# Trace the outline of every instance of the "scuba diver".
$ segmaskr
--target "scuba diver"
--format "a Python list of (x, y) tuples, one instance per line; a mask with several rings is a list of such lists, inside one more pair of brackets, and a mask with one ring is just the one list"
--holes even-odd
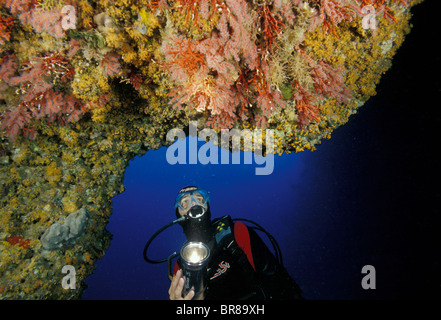
[[(187, 186), (180, 190), (175, 201), (176, 220), (160, 229), (147, 243), (144, 249), (144, 259), (151, 263), (169, 262), (169, 275), (172, 280), (168, 292), (170, 300), (195, 300), (199, 299), (216, 300), (222, 299), (237, 300), (302, 299), (300, 288), (288, 273), (283, 264), (281, 253), (277, 243), (271, 235), (255, 222), (245, 219), (233, 219), (228, 215), (217, 219), (211, 220), (209, 193), (195, 186)], [(147, 257), (147, 249), (153, 239), (162, 231), (175, 223), (180, 224), (187, 239), (179, 254), (175, 253), (167, 259), (157, 260), (152, 260)], [(255, 230), (263, 231), (269, 238), (274, 248), (275, 256), (267, 247)], [(171, 258), (179, 256), (171, 271)], [(249, 227), (243, 221), (253, 223), (256, 227)]]

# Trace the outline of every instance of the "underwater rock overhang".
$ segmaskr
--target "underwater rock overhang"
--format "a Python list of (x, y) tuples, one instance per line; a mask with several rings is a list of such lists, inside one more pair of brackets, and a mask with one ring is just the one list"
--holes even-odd
[[(274, 129), (275, 153), (299, 152), (306, 149), (314, 150), (323, 138), (330, 138), (331, 132), (348, 121), (349, 117), (373, 95), (382, 75), (391, 65), (393, 56), (409, 31), (410, 7), (423, 1), (365, 0), (357, 1), (378, 11), (375, 22), (366, 20), (370, 11), (342, 6), (356, 2), (332, 0), (296, 1), (263, 1), (261, 6), (244, 8), (245, 1), (215, 1), (218, 13), (201, 6), (200, 11), (174, 10), (173, 5), (192, 1), (169, 1), (169, 7), (142, 6), (140, 1), (128, 1), (132, 6), (121, 6), (117, 0), (113, 7), (105, 0), (93, 1), (81, 0), (66, 8), (63, 1), (42, 2), (39, 8), (34, 7), (35, 2), (0, 1), (0, 90), (2, 126), (0, 153), (0, 299), (76, 299), (81, 297), (85, 278), (92, 273), (95, 261), (103, 256), (110, 243), (111, 236), (105, 227), (112, 212), (111, 198), (123, 191), (124, 172), (129, 160), (167, 144), (165, 136), (171, 128), (188, 129), (189, 120), (198, 120), (198, 127), (250, 129), (258, 127)], [(66, 290), (61, 287), (64, 265), (75, 265), (77, 283), (76, 290)], [(250, 34), (250, 27), (238, 25), (240, 18), (254, 22), (256, 11), (264, 15), (256, 34)], [(236, 43), (244, 35), (253, 36), (256, 42)], [(339, 12), (322, 10), (327, 2), (335, 4)], [(46, 22), (55, 15), (59, 24)], [(201, 15), (190, 24), (188, 16)], [(237, 108), (233, 101), (238, 101), (247, 107)], [(222, 10), (235, 13), (226, 17)]]

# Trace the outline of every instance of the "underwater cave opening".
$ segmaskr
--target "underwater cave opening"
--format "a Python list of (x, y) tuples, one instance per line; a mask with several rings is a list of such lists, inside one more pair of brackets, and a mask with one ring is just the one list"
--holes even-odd
[[(427, 251), (430, 246), (426, 241), (431, 233), (409, 232), (418, 220), (428, 218), (424, 214), (414, 215), (422, 191), (415, 189), (413, 164), (405, 161), (398, 165), (404, 146), (398, 143), (392, 149), (386, 141), (378, 139), (376, 126), (382, 123), (369, 109), (382, 102), (374, 98), (372, 104), (355, 116), (349, 124), (335, 132), (332, 140), (323, 142), (316, 151), (274, 157), (274, 173), (266, 176), (256, 176), (253, 165), (203, 165), (199, 164), (169, 165), (166, 159), (166, 148), (147, 152), (145, 156), (133, 159), (126, 170), (124, 183), (127, 190), (113, 198), (113, 213), (107, 228), (113, 235), (111, 245), (103, 259), (96, 262), (97, 270), (85, 280), (89, 287), (83, 293), (82, 299), (168, 299), (169, 282), (166, 263), (153, 265), (145, 262), (142, 256), (143, 246), (154, 232), (175, 218), (173, 205), (175, 197), (180, 188), (187, 185), (196, 185), (211, 192), (212, 219), (230, 214), (233, 218), (246, 218), (254, 220), (274, 235), (280, 246), (286, 268), (301, 287), (306, 299), (367, 299), (398, 298), (422, 295), (419, 288), (427, 285), (427, 279), (415, 284), (407, 281), (415, 274), (421, 275), (420, 262), (426, 261), (425, 271), (436, 270), (436, 263), (428, 259)], [(175, 225), (156, 238), (149, 250), (149, 256), (153, 259), (165, 258), (181, 247), (185, 240), (181, 227)], [(361, 288), (362, 268), (366, 265), (373, 265), (378, 272), (377, 289), (368, 291)], [(421, 226), (421, 232), (427, 232), (427, 226)], [(421, 237), (413, 243), (415, 236)], [(405, 291), (414, 288), (411, 293)]]
[[(164, 299), (168, 297), (167, 293), (169, 284), (166, 263), (158, 265), (147, 264), (142, 257), (142, 250), (146, 242), (156, 230), (175, 219), (174, 200), (179, 189), (186, 185), (196, 185), (209, 191), (211, 195), (211, 203), (212, 219), (229, 214), (234, 218), (248, 218), (262, 224), (270, 233), (289, 238), (293, 229), (277, 230), (279, 224), (290, 224), (295, 215), (288, 214), (284, 211), (293, 200), (291, 190), (298, 187), (296, 181), (301, 181), (302, 167), (298, 155), (291, 155), (297, 165), (292, 166), (286, 161), (278, 161), (283, 158), (276, 156), (277, 166), (273, 174), (266, 176), (255, 175), (255, 165), (237, 164), (202, 164), (169, 165), (166, 158), (166, 147), (154, 151), (150, 150), (142, 157), (138, 157), (131, 161), (126, 171), (124, 183), (126, 191), (112, 199), (114, 210), (107, 228), (113, 235), (112, 243), (103, 259), (96, 263), (97, 269), (86, 281), (90, 287), (83, 293), (83, 299), (93, 298), (106, 299)], [(152, 244), (148, 254), (154, 259), (164, 258), (179, 249), (185, 240), (181, 227), (175, 225), (160, 235)], [(293, 181), (282, 178), (289, 172)], [(273, 224), (266, 221), (269, 217), (273, 217)], [(262, 187), (260, 191), (255, 189), (258, 184)], [(205, 142), (199, 139), (199, 146)], [(197, 139), (189, 136), (186, 140)], [(241, 160), (244, 157), (241, 151)]]

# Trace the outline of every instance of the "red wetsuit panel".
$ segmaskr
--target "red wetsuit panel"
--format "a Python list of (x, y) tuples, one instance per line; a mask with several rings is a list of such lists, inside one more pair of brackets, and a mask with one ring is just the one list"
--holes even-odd
[(249, 232), (247, 227), (244, 223), (240, 222), (236, 222), (234, 225), (234, 236), (237, 243), (239, 247), (243, 250), (246, 255), (248, 259), (248, 260), (255, 271), (255, 267), (254, 263), (253, 258), (250, 241), (250, 237)]

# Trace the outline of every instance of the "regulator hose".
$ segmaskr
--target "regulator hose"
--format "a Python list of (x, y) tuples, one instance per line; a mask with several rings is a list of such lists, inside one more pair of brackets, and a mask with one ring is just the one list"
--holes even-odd
[[(171, 256), (170, 256), (166, 258), (157, 260), (153, 260), (148, 258), (147, 253), (148, 248), (153, 240), (162, 232), (166, 229), (170, 227), (175, 224), (185, 220), (187, 218), (183, 217), (182, 217), (169, 223), (162, 227), (154, 233), (145, 245), (143, 252), (143, 256), (145, 261), (152, 264), (156, 264), (165, 262), (169, 260)], [(176, 256), (177, 255), (176, 251), (172, 256)]]

